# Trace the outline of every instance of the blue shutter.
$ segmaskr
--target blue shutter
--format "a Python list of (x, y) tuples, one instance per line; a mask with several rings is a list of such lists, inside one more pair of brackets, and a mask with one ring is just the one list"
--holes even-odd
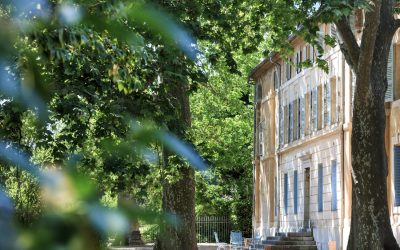
[(331, 165), (331, 171), (332, 171), (331, 175), (331, 179), (332, 197), (332, 211), (338, 210), (337, 209), (337, 164), (336, 160), (332, 160)]
[(284, 174), (284, 201), (285, 215), (289, 214), (288, 213), (288, 174)]
[(400, 146), (394, 146), (394, 179), (395, 197), (395, 206), (400, 206)]
[(297, 170), (295, 171), (294, 172), (294, 184), (293, 182), (294, 188), (294, 214), (297, 214), (298, 200), (298, 174)]
[(318, 164), (318, 211), (321, 212), (323, 211), (323, 168), (322, 164)]
[(300, 139), (303, 134), (304, 136), (305, 128), (305, 100), (303, 96), (301, 99), (300, 97), (300, 135), (299, 137)]

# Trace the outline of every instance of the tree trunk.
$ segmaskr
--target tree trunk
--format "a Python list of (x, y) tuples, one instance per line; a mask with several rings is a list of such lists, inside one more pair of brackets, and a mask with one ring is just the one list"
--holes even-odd
[[(160, 235), (156, 243), (155, 249), (160, 250), (197, 250), (196, 234), (195, 229), (195, 181), (193, 168), (178, 160), (178, 165), (177, 170), (179, 174), (176, 180), (169, 182), (164, 179), (163, 188), (163, 197), (162, 204), (164, 212), (172, 214), (176, 219), (177, 224), (173, 225), (167, 224), (163, 225), (161, 229)], [(189, 98), (186, 85), (177, 82), (177, 86), (172, 91), (179, 103), (180, 115), (179, 119), (169, 126), (170, 130), (182, 138), (185, 136), (186, 129), (191, 126), (191, 117), (189, 103)], [(170, 168), (172, 163), (169, 159), (169, 155), (168, 150), (163, 150), (164, 168)]]
[[(353, 183), (352, 192), (352, 207), (351, 228), (348, 246), (348, 249), (399, 249), (391, 228), (388, 206), (387, 193), (387, 164), (385, 146), (385, 128), (386, 120), (384, 103), (384, 99), (387, 83), (386, 74), (387, 56), (391, 39), (380, 39), (378, 34), (377, 44), (375, 45), (374, 56), (370, 72), (364, 72), (361, 68), (357, 74), (357, 86), (353, 111), (352, 150)], [(370, 75), (370, 77), (365, 77), (365, 74)], [(362, 81), (367, 78), (367, 82)]]

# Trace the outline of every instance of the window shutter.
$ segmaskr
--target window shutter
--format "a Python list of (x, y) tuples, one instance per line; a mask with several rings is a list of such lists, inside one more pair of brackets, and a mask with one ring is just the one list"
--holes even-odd
[[(321, 31), (320, 31), (317, 33), (318, 37), (318, 43), (322, 48), (324, 51), (324, 33)], [(316, 49), (316, 54), (319, 58), (319, 56), (323, 55), (323, 51), (322, 50), (322, 54), (319, 51), (317, 47)]]
[(289, 106), (289, 142), (292, 142), (293, 140), (293, 103), (290, 103)]
[(387, 89), (385, 95), (385, 102), (389, 102), (393, 101), (393, 78), (394, 80), (393, 71), (394, 70), (393, 63), (393, 56), (394, 58), (393, 51), (393, 45), (391, 45), (389, 54), (388, 58), (387, 75), (387, 82), (388, 84)]
[(293, 124), (294, 122), (293, 129), (293, 133), (294, 135), (293, 140), (297, 140), (298, 138), (298, 118), (299, 120), (298, 111), (298, 99), (295, 99), (293, 103)]
[(326, 101), (326, 111), (325, 122), (326, 126), (329, 126), (331, 122), (330, 117), (331, 119), (331, 88), (330, 83), (326, 83), (325, 85)]
[(286, 74), (286, 81), (289, 81), (290, 79), (290, 66), (289, 62), (286, 62), (285, 72)]
[(318, 211), (321, 212), (323, 211), (323, 168), (322, 164), (318, 164)]
[(294, 214), (297, 214), (298, 200), (298, 173), (296, 169), (294, 172), (294, 184), (293, 182), (294, 188)]
[(313, 126), (312, 130), (315, 131), (317, 130), (318, 126), (318, 107), (317, 103), (318, 99), (317, 94), (317, 88), (314, 88), (312, 91), (312, 112)]
[(301, 97), (300, 100), (300, 134), (299, 138), (300, 137), (303, 135), (304, 135), (305, 129), (305, 102), (304, 97)]
[(400, 206), (400, 146), (394, 146), (394, 179), (395, 197), (395, 206)]
[(284, 143), (287, 144), (289, 140), (289, 129), (288, 122), (289, 124), (288, 106), (284, 106), (284, 133), (283, 131), (284, 135)]
[(284, 201), (285, 215), (289, 214), (288, 213), (288, 174), (286, 174), (288, 173), (284, 174)]
[(315, 57), (314, 46), (310, 46), (310, 59), (313, 64), (315, 60)]
[(279, 143), (281, 147), (284, 143), (284, 122), (283, 111), (283, 107), (279, 107)]
[(331, 185), (332, 191), (331, 189), (332, 195), (332, 211), (336, 211), (337, 209), (337, 164), (336, 160), (332, 160), (331, 165), (331, 172), (332, 170), (331, 177)]
[(330, 24), (330, 34), (333, 38), (337, 39), (337, 35), (336, 26), (334, 24)]
[(300, 139), (301, 137), (301, 98), (298, 98), (297, 101), (297, 122), (296, 126), (297, 134), (297, 139)]

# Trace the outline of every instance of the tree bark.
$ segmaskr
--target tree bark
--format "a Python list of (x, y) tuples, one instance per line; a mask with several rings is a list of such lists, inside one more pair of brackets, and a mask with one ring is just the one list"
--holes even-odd
[[(178, 179), (170, 182), (164, 180), (163, 187), (163, 198), (162, 202), (163, 210), (176, 218), (176, 225), (167, 224), (162, 225), (160, 235), (156, 243), (155, 249), (160, 250), (197, 250), (197, 245), (195, 227), (195, 181), (193, 168), (178, 160)], [(191, 126), (191, 118), (189, 102), (189, 98), (186, 85), (182, 83), (177, 83), (175, 87), (172, 91), (178, 102), (180, 114), (179, 119), (169, 126), (170, 131), (181, 137), (185, 136), (186, 129)], [(172, 163), (169, 159), (169, 152), (163, 149), (164, 167), (169, 168)], [(177, 125), (178, 124), (183, 124), (183, 126)]]
[[(385, 127), (386, 123), (385, 106), (385, 94), (387, 87), (387, 61), (394, 31), (391, 30), (387, 10), (383, 4), (374, 42), (372, 49), (373, 57), (372, 61), (363, 60), (364, 53), (371, 53), (371, 51), (360, 51), (360, 58), (357, 68), (356, 90), (353, 109), (353, 126), (351, 143), (352, 147), (352, 166), (353, 170), (352, 193), (352, 210), (350, 235), (347, 249), (400, 249), (393, 234), (390, 222), (387, 195), (387, 159), (385, 147)], [(367, 39), (363, 40), (365, 47), (369, 46)]]

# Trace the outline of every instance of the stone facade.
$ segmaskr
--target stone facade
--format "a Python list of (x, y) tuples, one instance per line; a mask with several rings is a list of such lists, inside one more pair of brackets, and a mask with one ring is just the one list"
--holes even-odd
[[(328, 62), (329, 72), (327, 73), (315, 66), (301, 69), (296, 67), (296, 63), (307, 60), (314, 61), (317, 52), (300, 38), (295, 37), (290, 39), (295, 53), (291, 58), (293, 65), (289, 64), (277, 54), (273, 54), (258, 65), (249, 75), (254, 81), (256, 93), (255, 117), (254, 193), (253, 229), (255, 234), (260, 234), (265, 238), (279, 232), (291, 232), (312, 227), (315, 240), (319, 249), (328, 249), (329, 245), (341, 250), (346, 248), (350, 229), (351, 209), (351, 151), (352, 101), (355, 88), (355, 80), (350, 69), (338, 47), (324, 46), (323, 58)], [(393, 49), (390, 57), (388, 72), (389, 85), (386, 102), (387, 130), (386, 145), (389, 165), (388, 186), (389, 204), (393, 229), (396, 238), (400, 243), (400, 204), (396, 205), (396, 200), (400, 200), (400, 159), (396, 158), (395, 148), (400, 145), (400, 72), (400, 51), (400, 41), (398, 32), (393, 41)], [(333, 25), (321, 25), (320, 34), (331, 35), (337, 34)], [(399, 179), (399, 185), (394, 180)]]

